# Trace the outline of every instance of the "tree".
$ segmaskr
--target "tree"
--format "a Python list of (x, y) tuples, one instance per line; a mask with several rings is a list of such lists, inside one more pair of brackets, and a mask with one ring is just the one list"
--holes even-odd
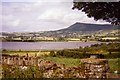
[(73, 5), (73, 9), (77, 9), (83, 11), (81, 12), (85, 12), (85, 15), (86, 13), (88, 17), (95, 17), (93, 18), (97, 21), (98, 20), (105, 20), (106, 22), (110, 22), (112, 24), (116, 25), (120, 25), (120, 1), (118, 2), (77, 2), (80, 0), (74, 0)]

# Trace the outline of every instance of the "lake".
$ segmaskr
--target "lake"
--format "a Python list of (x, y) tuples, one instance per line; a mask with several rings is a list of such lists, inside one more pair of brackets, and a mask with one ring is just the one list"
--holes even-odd
[(83, 47), (90, 46), (90, 45), (103, 43), (104, 42), (1, 42), (2, 46), (2, 49), (15, 50), (21, 50), (19, 49), (24, 50), (54, 50), (69, 49), (73, 49), (81, 47), (79, 46)]

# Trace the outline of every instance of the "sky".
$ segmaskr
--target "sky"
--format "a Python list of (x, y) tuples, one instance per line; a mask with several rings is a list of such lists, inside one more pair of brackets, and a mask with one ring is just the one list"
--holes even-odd
[(97, 21), (96, 21), (92, 18), (88, 18), (86, 14), (85, 13), (80, 11), (81, 10), (72, 10), (73, 2), (72, 0), (21, 0), (3, 0), (2, 3), (1, 5), (0, 3), (0, 9), (2, 10), (0, 14), (0, 18), (3, 18), (0, 21), (2, 27), (1, 31), (4, 32), (34, 32), (45, 31), (56, 30), (66, 28), (73, 24), (77, 22), (85, 23), (98, 24), (110, 24), (106, 22), (101, 20)]

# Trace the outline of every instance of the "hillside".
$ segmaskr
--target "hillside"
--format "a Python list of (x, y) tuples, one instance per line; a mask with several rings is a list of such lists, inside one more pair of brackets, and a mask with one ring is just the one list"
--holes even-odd
[(107, 24), (93, 24), (79, 23), (78, 22), (74, 24), (67, 28), (59, 30), (57, 31), (66, 32), (73, 32), (86, 31), (93, 31), (106, 30), (110, 30), (117, 29), (117, 26), (115, 26)]

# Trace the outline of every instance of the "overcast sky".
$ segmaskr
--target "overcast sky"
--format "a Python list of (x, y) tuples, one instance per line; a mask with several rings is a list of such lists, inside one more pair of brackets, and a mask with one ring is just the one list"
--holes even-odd
[(1, 21), (0, 23), (2, 23), (2, 27), (2, 31), (9, 32), (24, 32), (28, 31), (33, 32), (43, 31), (56, 30), (69, 27), (71, 25), (77, 22), (86, 23), (103, 24), (108, 24), (107, 22), (101, 21), (94, 21), (94, 19), (92, 18), (88, 18), (85, 13), (78, 10), (72, 10), (72, 4), (73, 6), (72, 0), (39, 0), (8, 0), (4, 0), (0, 6), (1, 8), (2, 6), (2, 14), (1, 13), (0, 17), (2, 16), (2, 22)]

